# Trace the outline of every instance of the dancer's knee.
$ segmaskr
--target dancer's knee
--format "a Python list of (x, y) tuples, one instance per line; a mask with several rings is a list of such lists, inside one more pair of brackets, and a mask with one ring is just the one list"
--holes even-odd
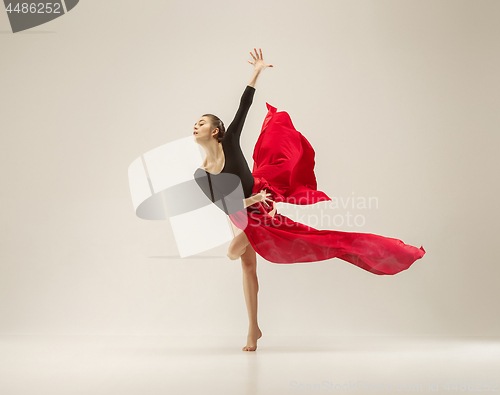
[(231, 260), (237, 260), (240, 256), (236, 254), (233, 252), (229, 251), (227, 254), (227, 257)]
[[(241, 256), (242, 268), (245, 271), (249, 271), (256, 272), (256, 268), (257, 262), (255, 254), (251, 246), (247, 246), (245, 253)], [(253, 251), (249, 251), (250, 248)]]
[(254, 261), (244, 260), (242, 257), (242, 268), (244, 272), (247, 272), (256, 273), (256, 262)]

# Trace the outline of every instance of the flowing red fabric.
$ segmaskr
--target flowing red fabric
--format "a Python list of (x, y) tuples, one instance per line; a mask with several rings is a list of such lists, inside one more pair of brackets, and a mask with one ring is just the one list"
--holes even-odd
[[(335, 258), (342, 259), (376, 275), (393, 275), (407, 269), (418, 259), (422, 258), (425, 253), (424, 247), (418, 248), (404, 243), (400, 240), (369, 233), (362, 233), (327, 230), (319, 230), (293, 220), (276, 212), (273, 218), (269, 213), (272, 209), (260, 202), (247, 207), (247, 213), (243, 210), (229, 216), (237, 228), (243, 229), (256, 253), (270, 262), (281, 263), (315, 262)], [(255, 181), (252, 193), (255, 194), (264, 189), (272, 194), (271, 199), (275, 201), (301, 205), (313, 204), (318, 202), (332, 200), (324, 192), (318, 191), (314, 170), (314, 159), (315, 153), (311, 145), (303, 135), (295, 129), (288, 113), (281, 111), (266, 103), (268, 110), (253, 154), (254, 164), (252, 173)]]

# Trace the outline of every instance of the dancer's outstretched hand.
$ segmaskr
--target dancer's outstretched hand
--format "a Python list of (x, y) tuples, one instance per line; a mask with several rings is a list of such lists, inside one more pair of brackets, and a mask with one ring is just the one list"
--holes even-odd
[(251, 64), (255, 66), (255, 69), (262, 70), (266, 68), (267, 67), (274, 67), (273, 65), (265, 63), (262, 56), (262, 51), (259, 47), (260, 55), (259, 54), (255, 48), (254, 49), (255, 53), (257, 57), (256, 58), (252, 52), (250, 52), (250, 53), (254, 60), (254, 62), (248, 61)]
[(266, 207), (270, 207), (266, 200), (273, 202), (271, 199), (266, 196), (270, 195), (272, 196), (272, 194), (270, 193), (266, 193), (266, 190), (264, 189), (257, 194), (256, 194), (258, 197), (258, 202), (263, 202), (264, 205), (266, 205)]

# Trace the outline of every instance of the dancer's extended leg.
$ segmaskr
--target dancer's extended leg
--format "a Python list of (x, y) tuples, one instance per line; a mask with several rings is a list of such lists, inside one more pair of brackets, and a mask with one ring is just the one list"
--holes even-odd
[(244, 351), (255, 351), (257, 347), (257, 340), (262, 336), (262, 332), (261, 332), (257, 322), (257, 300), (258, 288), (259, 290), (256, 267), (257, 265), (256, 253), (252, 246), (249, 244), (241, 257), (243, 277), (243, 286), (249, 321), (249, 326), (246, 346), (241, 349)]

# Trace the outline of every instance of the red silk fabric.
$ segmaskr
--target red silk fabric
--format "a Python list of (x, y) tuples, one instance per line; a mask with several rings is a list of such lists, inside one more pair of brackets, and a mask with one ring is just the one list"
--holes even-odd
[[(268, 213), (273, 209), (260, 202), (247, 207), (247, 213), (243, 210), (229, 216), (237, 228), (243, 229), (256, 253), (270, 262), (281, 263), (313, 262), (336, 258), (342, 259), (376, 275), (393, 275), (407, 269), (418, 259), (422, 258), (425, 253), (423, 246), (419, 248), (406, 244), (398, 239), (373, 234), (327, 230), (319, 230), (293, 220), (276, 212), (273, 218)], [(265, 189), (272, 194), (271, 199), (275, 201), (302, 205), (331, 200), (324, 192), (318, 191), (314, 170), (314, 150), (305, 137), (294, 128), (289, 114), (283, 111), (277, 113), (276, 108), (266, 103), (268, 110), (253, 154), (254, 164), (252, 173), (255, 181), (252, 193), (255, 194)]]

